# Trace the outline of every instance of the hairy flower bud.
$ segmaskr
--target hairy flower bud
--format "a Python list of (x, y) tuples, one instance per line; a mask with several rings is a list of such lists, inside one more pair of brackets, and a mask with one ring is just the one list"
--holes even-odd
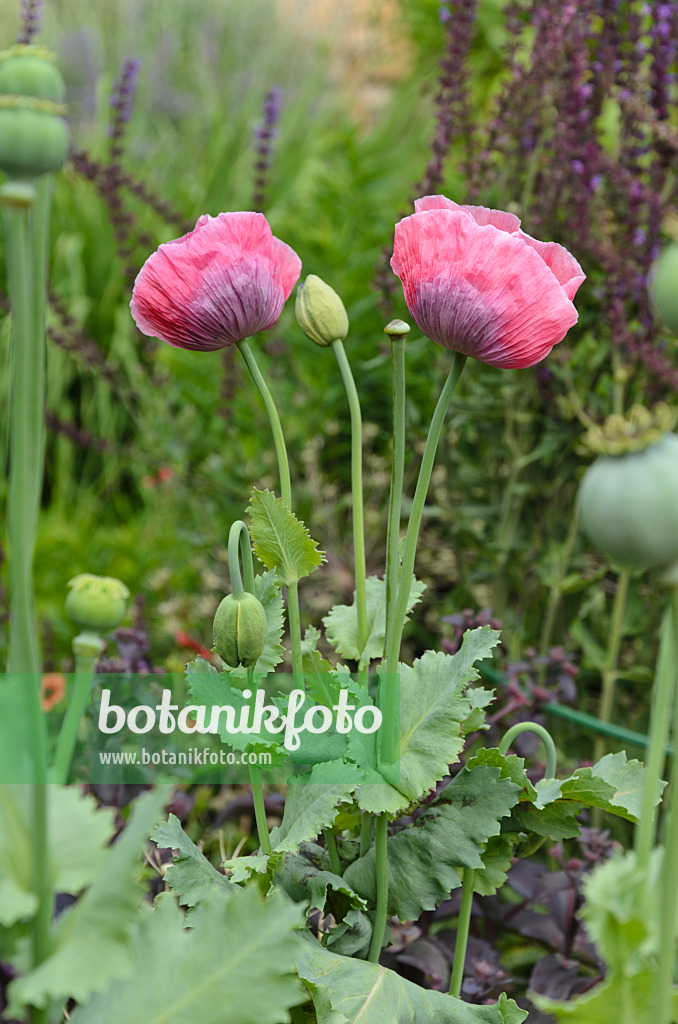
[(83, 629), (98, 632), (107, 632), (119, 626), (125, 616), (127, 609), (127, 601), (130, 595), (128, 588), (120, 580), (110, 577), (103, 577), (86, 573), (80, 574), (69, 581), (70, 590), (65, 603), (66, 612), (74, 623)]
[(12, 177), (29, 178), (58, 169), (64, 162), (68, 148), (68, 131), (62, 115), (65, 111), (62, 102), (64, 94), (63, 80), (48, 51), (38, 46), (18, 45), (0, 54), (0, 168)]
[(337, 340), (342, 340), (346, 337), (349, 327), (348, 317), (343, 302), (337, 293), (316, 275), (309, 275), (304, 282), (299, 285), (295, 305), (295, 314), (300, 327), (309, 338), (321, 347), (327, 347)]
[(247, 668), (253, 667), (263, 652), (267, 627), (265, 610), (257, 598), (251, 593), (243, 592), (238, 595), (231, 594), (223, 599), (217, 610), (214, 621), (214, 648), (227, 665), (234, 667), (241, 665)]

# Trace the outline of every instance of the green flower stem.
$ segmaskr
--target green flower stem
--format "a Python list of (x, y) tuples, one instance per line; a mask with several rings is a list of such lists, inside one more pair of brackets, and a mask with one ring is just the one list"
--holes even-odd
[[(256, 766), (249, 765), (249, 773), (255, 814), (255, 818), (261, 851), (265, 856), (270, 856), (272, 849), (267, 824), (263, 788), (260, 769)], [(243, 554), (246, 584), (250, 583), (252, 588), (248, 592), (253, 593), (254, 581), (251, 550), (249, 547), (249, 558)], [(246, 535), (249, 543), (249, 534), (244, 523), (236, 523), (231, 529), (229, 536), (229, 545), (232, 536), (235, 536), (234, 527), (239, 526), (237, 533), (242, 546)], [(247, 671), (248, 688), (254, 693), (254, 670), (251, 666)], [(237, 553), (236, 560), (234, 564), (237, 564)], [(229, 556), (229, 566), (231, 565)]]
[(254, 383), (264, 403), (271, 427), (279, 470), (280, 479), (281, 495), (283, 501), (291, 512), (292, 508), (291, 483), (288, 457), (281, 424), (275, 403), (247, 340), (243, 340), (237, 343)]
[[(659, 650), (652, 696), (652, 703), (647, 753), (645, 784), (643, 794), (641, 814), (635, 833), (635, 848), (639, 869), (647, 871), (651, 853), (655, 843), (657, 810), (656, 805), (658, 786), (663, 773), (670, 725), (671, 706), (676, 686), (676, 660), (678, 653), (674, 641), (673, 608), (667, 608), (662, 621)], [(673, 590), (670, 603), (675, 604), (677, 591)]]
[(268, 857), (272, 851), (267, 825), (262, 783), (260, 771), (258, 767), (249, 765), (249, 771), (257, 829), (261, 852)]
[[(654, 995), (656, 1024), (670, 1024), (675, 1019), (672, 1012), (673, 998), (673, 976), (676, 959), (676, 950), (678, 891), (678, 757), (674, 756), (670, 780), (670, 798), (668, 810), (668, 825), (666, 836), (660, 888), (661, 899), (658, 971)], [(678, 591), (674, 589), (672, 595), (672, 629), (674, 652), (678, 647)], [(674, 745), (678, 737), (678, 700), (674, 700), (673, 715), (673, 729)]]
[(97, 633), (82, 633), (73, 640), (73, 649), (75, 657), (75, 675), (69, 695), (67, 710), (59, 735), (50, 780), (63, 785), (67, 783), (74, 749), (76, 744), (79, 726), (87, 707), (92, 687), (95, 665), (105, 646), (104, 642)]
[(393, 456), (390, 493), (387, 544), (386, 579), (386, 617), (385, 650), (389, 649), (394, 626), (394, 619), (400, 576), (399, 546), (405, 451), (405, 353), (406, 337), (391, 335), (393, 401)]
[[(254, 572), (252, 551), (249, 533), (247, 526), (243, 521), (237, 521), (232, 524), (229, 532), (228, 545), (228, 563), (230, 580), (233, 594), (237, 596), (246, 591), (254, 595)], [(243, 571), (241, 575), (240, 566), (239, 551), (242, 557)]]
[(34, 685), (39, 686), (40, 661), (36, 634), (32, 569), (36, 527), (41, 490), (44, 423), (44, 338), (37, 328), (33, 305), (34, 293), (33, 251), (30, 230), (30, 206), (14, 202), (10, 186), (4, 186), (1, 198), (4, 218), (8, 283), (11, 302), (11, 385), (9, 445), (10, 463), (7, 520), (9, 548), (10, 634), (9, 672), (30, 672), (34, 677)]
[[(617, 664), (623, 631), (624, 617), (630, 577), (629, 569), (623, 569), (619, 574), (617, 587), (613, 605), (611, 626), (605, 662), (602, 674), (602, 690), (599, 717), (602, 722), (609, 723), (611, 718), (617, 675)], [(604, 736), (597, 736), (594, 745), (594, 761), (597, 762), (603, 756), (605, 745)]]
[(419, 531), (437, 449), (447, 412), (467, 358), (459, 353), (455, 353), (450, 371), (438, 401), (430, 426), (423, 455), (408, 524), (399, 586), (389, 646), (386, 652), (386, 678), (380, 681), (379, 705), (384, 717), (381, 761), (392, 764), (396, 758), (398, 744), (397, 731), (397, 696), (394, 692), (393, 679), (398, 673), (399, 656), (415, 560)]
[(450, 984), (449, 994), (457, 998), (460, 997), (470, 924), (473, 898), (475, 877), (476, 871), (465, 867), (463, 875), (461, 904), (458, 922), (452, 974)]
[(370, 812), (362, 812), (361, 815), (360, 841), (359, 856), (362, 857), (366, 856), (370, 849), (372, 841), (372, 837), (374, 817)]
[[(342, 340), (336, 339), (332, 345), (341, 373), (349, 404), (351, 423), (351, 471), (353, 518), (353, 535), (355, 574), (355, 599), (358, 624), (359, 650), (364, 652), (368, 636), (366, 590), (366, 575), (362, 462), (362, 420), (360, 402), (355, 382)], [(367, 667), (363, 654), (359, 666), (362, 684), (367, 687), (366, 671)]]
[(367, 959), (371, 962), (378, 963), (382, 947), (387, 919), (388, 895), (388, 859), (387, 852), (388, 822), (385, 814), (377, 816), (376, 829), (376, 911), (371, 941)]
[(513, 740), (519, 735), (525, 732), (532, 732), (539, 736), (545, 748), (546, 754), (545, 778), (555, 778), (557, 766), (557, 756), (555, 744), (550, 734), (544, 727), (537, 723), (527, 722), (520, 722), (509, 729), (502, 738), (498, 746), (500, 753), (505, 756)]
[(330, 864), (332, 872), (337, 875), (342, 875), (341, 866), (336, 838), (332, 827), (327, 827), (323, 832), (330, 859)]
[[(291, 483), (288, 456), (281, 424), (275, 403), (247, 340), (243, 340), (237, 344), (266, 408), (273, 436), (280, 477), (281, 496), (288, 509), (292, 511)], [(303, 668), (300, 613), (299, 609), (298, 584), (288, 584), (287, 592), (293, 671), (296, 680), (303, 686)]]

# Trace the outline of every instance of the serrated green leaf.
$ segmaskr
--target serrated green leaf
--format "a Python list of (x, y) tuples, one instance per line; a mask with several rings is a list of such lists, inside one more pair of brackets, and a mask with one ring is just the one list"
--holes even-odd
[(239, 857), (227, 860), (223, 862), (222, 866), (227, 873), (231, 884), (238, 884), (249, 881), (250, 877), (254, 874), (265, 874), (269, 866), (269, 856), (261, 854)]
[[(657, 1024), (653, 1004), (653, 990), (656, 983), (656, 972), (647, 967), (642, 971), (629, 978), (612, 975), (592, 990), (567, 1002), (555, 1001), (536, 993), (530, 993), (531, 998), (537, 1008), (548, 1014), (552, 1014), (557, 1022), (565, 1021), (571, 1024), (618, 1024), (625, 1018), (635, 1024)], [(674, 989), (672, 1019), (678, 1019), (678, 989)], [(622, 999), (624, 1017), (620, 1017), (620, 999)]]
[(311, 844), (301, 844), (300, 854), (287, 856), (284, 865), (276, 879), (295, 902), (308, 902), (308, 914), (317, 911), (331, 913), (336, 922), (342, 922), (350, 910), (363, 910), (367, 903), (355, 892), (344, 878), (321, 866), (321, 855), (326, 852)]
[(470, 701), (464, 692), (469, 683), (479, 677), (474, 663), (489, 657), (499, 638), (499, 633), (488, 626), (465, 632), (461, 648), (455, 655), (427, 652), (410, 667), (400, 666), (400, 721), (399, 780), (393, 784), (410, 800), (416, 800), (448, 774), (448, 766), (456, 761), (464, 743), (462, 724), (471, 711)]
[(270, 839), (273, 849), (277, 851), (295, 853), (303, 842), (314, 840), (324, 828), (332, 824), (339, 804), (349, 802), (356, 787), (364, 779), (364, 773), (354, 765), (338, 761), (317, 764), (309, 773), (290, 780), (283, 818), (280, 827), (272, 831)]
[(294, 973), (294, 958), (299, 946), (294, 930), (302, 921), (300, 909), (281, 897), (264, 900), (255, 889), (238, 889), (230, 899), (204, 903), (191, 916), (191, 928), (184, 927), (184, 916), (170, 896), (159, 899), (156, 909), (146, 915), (131, 952), (135, 965), (134, 976), (72, 1013), (72, 1024), (183, 1024), (225, 1024), (286, 1024), (289, 1020), (288, 1008), (303, 1000), (303, 992)]
[(342, 1021), (352, 1024), (455, 1024), (520, 1024), (528, 1015), (503, 995), (496, 1004), (489, 1006), (472, 1005), (440, 992), (423, 989), (380, 965), (330, 953), (312, 939), (306, 941), (297, 958), (298, 975), (306, 982), (311, 992), (319, 1024), (338, 1024)]
[[(54, 890), (75, 895), (93, 881), (105, 857), (105, 850), (114, 832), (114, 812), (110, 809), (98, 810), (95, 798), (82, 795), (78, 788), (52, 785), (48, 789), (48, 843), (51, 879)], [(32, 836), (32, 787), (25, 785), (0, 785), (0, 925), (8, 927), (20, 920), (30, 918), (35, 912), (38, 903), (32, 889), (33, 854)]]
[(321, 636), (319, 629), (309, 625), (305, 632), (302, 644), (302, 661), (307, 692), (314, 702), (331, 708), (337, 701), (341, 683), (338, 675), (329, 661), (322, 657), (316, 648)]
[(183, 830), (179, 820), (174, 814), (170, 814), (168, 820), (157, 825), (150, 837), (160, 849), (170, 849), (178, 852), (172, 863), (167, 869), (165, 879), (182, 904), (191, 908), (219, 894), (230, 895), (232, 888), (231, 884), (208, 860)]
[(474, 883), (474, 891), (483, 896), (494, 895), (505, 883), (507, 879), (507, 874), (513, 859), (514, 843), (510, 834), (501, 834), (489, 838), (482, 853), (483, 867), (475, 870)]
[(465, 737), (475, 731), (489, 728), (485, 721), (485, 710), (488, 706), (495, 698), (495, 691), (480, 687), (473, 687), (468, 690), (466, 696), (468, 697), (471, 707), (471, 711), (468, 717), (464, 721), (462, 730)]
[(500, 768), (502, 778), (508, 777), (531, 799), (537, 799), (537, 791), (528, 778), (524, 768), (525, 759), (513, 754), (504, 755), (496, 748), (480, 748), (467, 763), (466, 767), (470, 769), (481, 764), (493, 765)]
[(269, 570), (274, 570), (279, 584), (290, 585), (308, 575), (322, 563), (324, 555), (310, 535), (304, 524), (294, 516), (281, 499), (277, 498), (268, 490), (260, 491), (255, 488), (252, 493), (251, 504), (247, 511), (252, 519), (251, 532), (253, 549), (258, 558)]
[[(357, 610), (354, 593), (354, 601), (352, 605), (336, 605), (323, 620), (328, 641), (341, 657), (363, 663), (384, 657), (386, 614), (386, 581), (375, 576), (370, 576), (366, 581), (366, 608), (368, 635), (364, 648), (360, 648)], [(408, 615), (421, 598), (426, 586), (413, 577), (408, 602), (407, 611)]]
[(372, 922), (366, 913), (360, 910), (350, 910), (340, 924), (332, 926), (326, 933), (326, 947), (334, 953), (350, 957), (354, 956), (363, 960), (367, 955), (371, 941), (373, 929)]
[[(501, 770), (495, 766), (481, 765), (471, 769), (464, 768), (449, 784), (438, 799), (408, 828), (388, 838), (389, 895), (389, 913), (396, 914), (402, 920), (416, 920), (422, 911), (435, 909), (461, 882), (458, 868), (484, 868), (483, 850), (489, 838), (499, 834), (502, 821), (518, 801), (520, 790), (509, 778), (501, 778)], [(375, 852), (373, 848), (368, 854), (348, 866), (343, 875), (356, 892), (373, 903), (376, 896)]]
[(130, 951), (130, 940), (136, 923), (139, 904), (144, 894), (144, 887), (138, 879), (144, 841), (160, 816), (165, 797), (162, 791), (152, 791), (136, 800), (130, 819), (118, 841), (108, 852), (94, 882), (77, 903), (58, 918), (53, 930), (52, 953), (38, 967), (13, 981), (8, 989), (10, 1000), (10, 1015), (19, 1016), (19, 1008), (26, 1004), (44, 1008), (52, 999), (85, 1001), (94, 993), (103, 992), (112, 981), (128, 976), (136, 966)]

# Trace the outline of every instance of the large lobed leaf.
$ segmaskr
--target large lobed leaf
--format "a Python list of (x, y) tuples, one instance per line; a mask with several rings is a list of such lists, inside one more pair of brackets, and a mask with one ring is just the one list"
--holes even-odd
[[(94, 880), (106, 855), (105, 850), (114, 831), (114, 812), (110, 809), (98, 810), (94, 797), (82, 795), (76, 787), (49, 786), (48, 791), (48, 843), (51, 879), (55, 891), (76, 895)], [(31, 838), (32, 806), (32, 786), (0, 785), (0, 925), (7, 927), (34, 914), (37, 907), (37, 902), (32, 886), (33, 856)]]
[[(363, 663), (384, 657), (384, 650), (386, 619), (386, 580), (371, 575), (366, 581), (366, 594), (367, 640), (363, 647), (360, 646), (357, 610), (355, 599), (352, 605), (336, 605), (323, 619), (328, 641), (341, 657)], [(426, 585), (418, 581), (413, 576), (407, 607), (408, 615), (420, 600)]]
[(137, 923), (139, 905), (146, 889), (138, 879), (144, 841), (161, 813), (166, 794), (159, 790), (144, 795), (136, 801), (129, 821), (115, 845), (109, 849), (93, 883), (78, 902), (59, 917), (54, 927), (52, 953), (39, 966), (12, 982), (8, 990), (10, 1015), (20, 1016), (20, 1007), (26, 1004), (44, 1008), (54, 999), (65, 1001), (71, 997), (82, 1003), (94, 993), (103, 992), (113, 981), (129, 975), (137, 967), (130, 941)]
[(160, 896), (155, 909), (147, 913), (131, 951), (136, 968), (133, 976), (74, 1012), (71, 1024), (205, 1024), (286, 1024), (289, 1020), (288, 1008), (302, 1001), (303, 993), (294, 971), (294, 959), (299, 943), (294, 931), (304, 917), (300, 909), (281, 897), (264, 900), (255, 888), (237, 889), (229, 899), (221, 896), (201, 905), (190, 917), (191, 927), (186, 929), (184, 916), (170, 895)]
[(178, 818), (170, 813), (168, 821), (159, 823), (151, 834), (151, 838), (160, 849), (169, 849), (177, 852), (166, 872), (165, 879), (184, 906), (193, 907), (214, 896), (218, 892), (228, 896), (233, 890), (232, 883), (212, 865), (184, 831)]
[[(466, 767), (450, 782), (439, 799), (422, 814), (413, 825), (388, 838), (389, 898), (389, 913), (398, 915), (401, 920), (416, 920), (422, 912), (432, 910), (447, 898), (452, 890), (461, 884), (459, 868), (485, 868), (484, 847), (490, 838), (499, 835), (502, 819), (508, 815), (519, 798), (520, 790), (509, 778), (501, 778), (501, 769), (490, 765), (481, 765), (471, 770)], [(349, 865), (345, 873), (346, 880), (360, 896), (374, 902), (376, 895), (375, 853), (372, 849), (368, 854)], [(496, 847), (491, 851), (495, 859), (486, 866), (497, 868), (496, 856), (501, 852)]]
[(296, 518), (281, 499), (277, 498), (268, 490), (260, 491), (255, 488), (252, 493), (250, 506), (247, 510), (251, 517), (251, 532), (253, 549), (260, 561), (270, 570), (275, 570), (278, 584), (290, 585), (313, 572), (323, 561), (324, 556), (302, 522)]
[(496, 1004), (488, 1006), (472, 1005), (440, 992), (423, 989), (382, 966), (357, 959), (336, 955), (324, 949), (314, 939), (308, 938), (297, 958), (297, 968), (300, 976), (309, 987), (316, 1012), (318, 1024), (425, 1024), (521, 1024), (528, 1014), (503, 995)]
[(332, 824), (340, 804), (350, 801), (353, 793), (364, 777), (364, 773), (354, 765), (338, 761), (317, 764), (310, 772), (290, 780), (282, 823), (271, 834), (271, 844), (275, 851), (296, 853), (303, 842), (314, 840), (324, 828)]

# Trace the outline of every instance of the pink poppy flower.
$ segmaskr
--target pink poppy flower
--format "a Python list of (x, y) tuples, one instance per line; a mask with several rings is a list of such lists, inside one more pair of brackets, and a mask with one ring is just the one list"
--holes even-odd
[(572, 300), (585, 275), (575, 258), (558, 243), (543, 243), (522, 232), (516, 215), (483, 207), (461, 206), (443, 196), (428, 196), (415, 201), (415, 213), (396, 224), (394, 254), (390, 264), (403, 285), (405, 299), (411, 315), (424, 334), (438, 344), (500, 368), (525, 368), (541, 361), (577, 321), (578, 315)]
[(245, 339), (275, 324), (301, 272), (301, 260), (290, 247), (272, 235), (271, 229), (263, 213), (234, 212), (200, 216), (194, 230), (180, 238), (161, 245), (147, 260), (137, 276), (130, 305), (137, 326), (146, 335), (157, 337), (176, 347), (204, 351), (217, 350)]

